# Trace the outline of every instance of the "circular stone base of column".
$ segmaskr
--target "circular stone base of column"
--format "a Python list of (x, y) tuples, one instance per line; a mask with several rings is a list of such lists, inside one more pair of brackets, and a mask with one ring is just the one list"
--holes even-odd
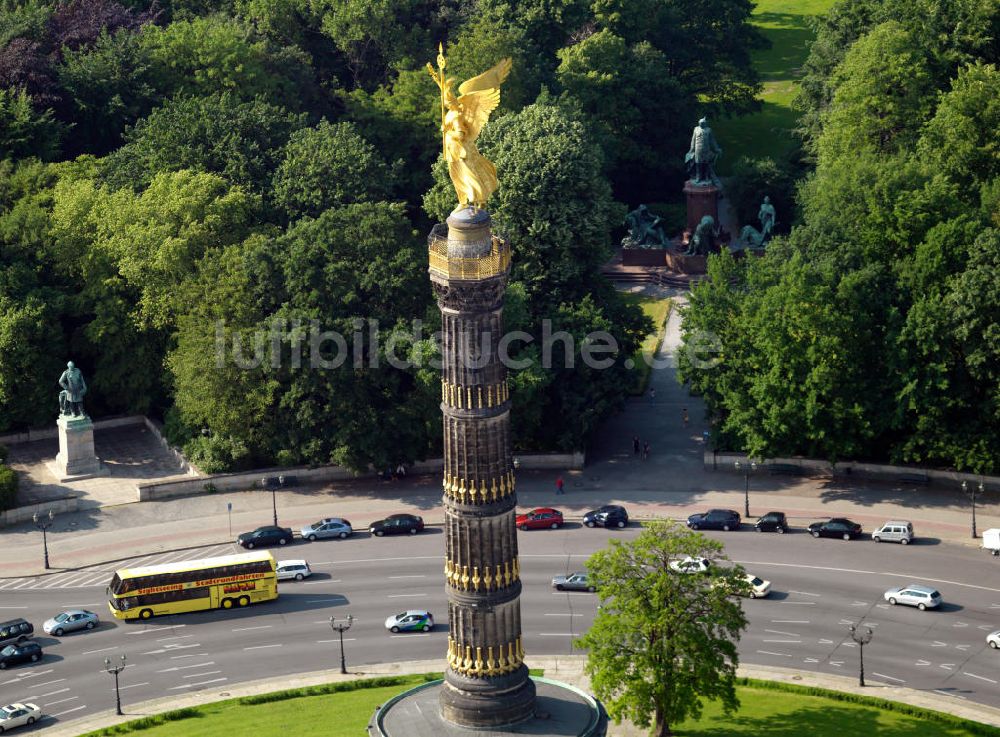
[(419, 686), (391, 699), (376, 711), (368, 727), (368, 737), (485, 737), (508, 737), (512, 735), (532, 735), (536, 737), (605, 737), (607, 730), (607, 716), (601, 704), (591, 696), (576, 688), (550, 679), (534, 677), (535, 693), (535, 711), (531, 718), (512, 725), (501, 727), (470, 728), (456, 725), (446, 720), (441, 714), (440, 699), (444, 682), (439, 680)]
[(530, 718), (534, 711), (535, 685), (529, 676), (528, 668), (522, 664), (517, 670), (512, 673), (487, 679), (468, 678), (449, 670), (439, 692), (442, 718), (461, 726), (471, 726), (475, 729), (515, 724)]

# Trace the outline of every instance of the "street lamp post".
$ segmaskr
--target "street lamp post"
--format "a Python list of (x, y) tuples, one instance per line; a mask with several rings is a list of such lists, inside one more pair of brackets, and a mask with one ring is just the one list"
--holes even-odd
[(736, 461), (734, 465), (737, 472), (740, 472), (742, 467), (745, 480), (745, 505), (744, 518), (750, 518), (749, 501), (749, 479), (752, 472), (756, 470), (757, 466), (755, 461), (741, 464), (741, 461)]
[(276, 495), (277, 485), (271, 482), (271, 480), (266, 477), (261, 480), (262, 488), (269, 489), (272, 493), (273, 524), (276, 528), (278, 525), (278, 519), (276, 505)]
[(856, 626), (852, 624), (849, 628), (852, 640), (859, 646), (859, 687), (865, 687), (863, 653), (864, 646), (870, 642), (873, 636), (873, 631), (867, 626), (863, 634)]
[(333, 616), (330, 617), (330, 624), (331, 628), (339, 633), (341, 664), (341, 674), (347, 674), (344, 646), (343, 633), (351, 628), (353, 618), (349, 613), (345, 620), (339, 621)]
[(121, 654), (121, 664), (113, 666), (109, 658), (105, 658), (104, 662), (106, 672), (114, 676), (116, 699), (116, 715), (123, 715), (121, 704), (119, 682), (119, 674), (126, 668), (126, 654)]
[(961, 486), (963, 492), (970, 496), (971, 502), (971, 535), (973, 539), (977, 538), (976, 507), (976, 495), (984, 492), (984, 485), (982, 482), (970, 485), (967, 481), (963, 480)]
[(44, 567), (46, 570), (50, 569), (49, 558), (47, 546), (47, 529), (51, 527), (54, 521), (54, 511), (50, 509), (47, 516), (47, 521), (45, 516), (40, 516), (37, 512), (33, 514), (32, 519), (37, 529), (41, 530), (43, 535)]

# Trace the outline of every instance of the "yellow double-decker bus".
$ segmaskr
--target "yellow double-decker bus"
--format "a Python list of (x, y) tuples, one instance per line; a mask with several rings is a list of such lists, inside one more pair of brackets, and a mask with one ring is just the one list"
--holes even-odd
[(244, 607), (254, 603), (276, 599), (278, 595), (274, 558), (266, 551), (216, 557), (126, 569), (116, 571), (107, 590), (110, 610), (113, 616), (119, 619), (147, 619), (155, 615), (174, 614), (220, 608)]

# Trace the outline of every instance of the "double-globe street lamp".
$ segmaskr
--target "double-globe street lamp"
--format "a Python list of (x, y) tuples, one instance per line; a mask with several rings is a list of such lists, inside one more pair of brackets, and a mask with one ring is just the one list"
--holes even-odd
[(330, 625), (333, 630), (339, 632), (341, 667), (341, 674), (347, 674), (343, 635), (345, 631), (349, 630), (353, 622), (353, 618), (349, 613), (344, 620), (338, 620), (333, 616), (330, 617)]
[(971, 517), (971, 535), (973, 539), (977, 538), (976, 509), (976, 495), (984, 492), (984, 485), (982, 482), (970, 485), (967, 481), (963, 480), (961, 486), (963, 492), (970, 496), (972, 516)]
[(41, 530), (43, 535), (44, 567), (46, 570), (50, 569), (49, 558), (47, 546), (47, 530), (54, 524), (54, 511), (50, 509), (47, 515), (40, 516), (37, 512), (33, 514), (32, 520), (37, 529)]
[(116, 715), (123, 715), (121, 704), (119, 682), (119, 674), (126, 668), (126, 654), (120, 655), (121, 661), (121, 665), (112, 665), (112, 661), (106, 657), (104, 661), (106, 672), (114, 676), (116, 699)]
[(859, 646), (859, 687), (865, 687), (864, 674), (863, 649), (865, 645), (871, 641), (874, 633), (870, 627), (865, 627), (863, 634), (853, 623), (849, 628), (852, 640)]
[(751, 461), (742, 463), (739, 461), (735, 461), (735, 468), (738, 473), (742, 470), (745, 478), (745, 503), (744, 518), (750, 518), (749, 501), (749, 481), (751, 473), (757, 470), (757, 465), (755, 461)]

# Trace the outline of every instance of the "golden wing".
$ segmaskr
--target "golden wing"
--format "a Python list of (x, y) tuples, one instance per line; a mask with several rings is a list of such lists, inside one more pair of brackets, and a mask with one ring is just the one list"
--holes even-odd
[(467, 93), (458, 98), (459, 108), (467, 132), (466, 140), (470, 142), (475, 141), (481, 130), (488, 120), (492, 111), (499, 105), (500, 97), (500, 91), (496, 88), (486, 90)]
[(459, 94), (462, 95), (468, 93), (500, 87), (510, 73), (512, 66), (512, 61), (509, 57), (498, 62), (495, 66), (483, 73), (467, 80), (459, 86)]

